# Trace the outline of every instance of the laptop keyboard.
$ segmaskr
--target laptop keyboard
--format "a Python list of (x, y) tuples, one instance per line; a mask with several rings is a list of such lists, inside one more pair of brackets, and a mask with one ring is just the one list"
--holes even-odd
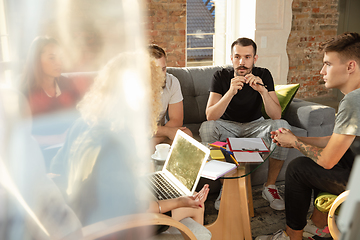
[(158, 200), (172, 199), (175, 198), (182, 196), (172, 185), (170, 185), (168, 181), (159, 173), (156, 173), (152, 175), (151, 174), (150, 179), (151, 185), (153, 192)]

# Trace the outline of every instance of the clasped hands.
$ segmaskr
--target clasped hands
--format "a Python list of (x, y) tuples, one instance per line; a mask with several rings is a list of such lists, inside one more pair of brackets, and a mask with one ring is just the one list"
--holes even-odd
[(279, 128), (278, 130), (270, 132), (272, 140), (275, 143), (279, 146), (287, 148), (293, 148), (297, 139), (297, 138), (289, 129), (283, 128)]
[(233, 76), (235, 77), (231, 79), (230, 90), (234, 96), (237, 92), (243, 88), (244, 84), (248, 84), (255, 90), (259, 92), (267, 91), (267, 89), (263, 86), (258, 84), (264, 84), (261, 78), (257, 76), (255, 76), (251, 73), (250, 73), (243, 76)]

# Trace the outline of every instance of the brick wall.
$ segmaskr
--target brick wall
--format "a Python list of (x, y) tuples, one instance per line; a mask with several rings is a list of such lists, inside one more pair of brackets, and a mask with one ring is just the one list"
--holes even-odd
[(320, 96), (331, 96), (334, 94), (332, 90), (325, 89), (321, 75), (319, 73), (321, 69), (323, 55), (319, 53), (318, 49), (321, 43), (337, 35), (337, 30), (339, 14), (337, 9), (338, 5), (338, 0), (293, 0), (292, 8), (293, 12), (292, 27), (287, 46), (287, 51), (289, 58), (289, 66), (288, 83), (300, 83), (300, 87), (296, 97), (301, 98), (308, 98)]
[(149, 39), (149, 43), (155, 43), (164, 48), (167, 54), (167, 65), (173, 67), (184, 67), (186, 63), (186, 0), (147, 0), (148, 17), (147, 28), (147, 34)]

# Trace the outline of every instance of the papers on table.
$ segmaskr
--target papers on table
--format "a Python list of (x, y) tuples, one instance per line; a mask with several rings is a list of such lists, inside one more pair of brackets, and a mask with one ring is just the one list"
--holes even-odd
[(263, 138), (227, 138), (227, 140), (230, 151), (235, 152), (239, 151), (248, 152), (269, 152), (269, 150), (262, 139)]
[(224, 142), (223, 142), (218, 141), (214, 142), (210, 145), (214, 145), (219, 147), (223, 147), (228, 143)]
[(269, 150), (262, 139), (263, 138), (227, 138), (228, 147), (231, 152), (233, 152), (233, 154), (235, 158), (238, 162), (245, 162), (256, 163), (263, 162), (263, 158), (260, 156), (259, 152), (269, 152)]
[(201, 176), (209, 179), (215, 180), (236, 168), (237, 167), (235, 164), (221, 161), (215, 160), (211, 160), (205, 164), (205, 166), (201, 174)]
[(263, 160), (259, 153), (257, 152), (233, 152), (235, 159), (239, 162), (245, 162), (256, 163), (263, 162)]

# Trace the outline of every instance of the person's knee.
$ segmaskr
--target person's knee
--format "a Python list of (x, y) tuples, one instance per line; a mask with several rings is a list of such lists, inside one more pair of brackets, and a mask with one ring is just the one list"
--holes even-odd
[(282, 119), (278, 119), (273, 121), (276, 121), (276, 124), (277, 128), (282, 128), (291, 129), (291, 126), (290, 125), (286, 120)]
[(190, 129), (188, 128), (187, 127), (184, 131), (185, 133), (191, 137), (193, 137), (193, 135)]
[(215, 130), (215, 121), (211, 120), (212, 121), (206, 121), (201, 124), (199, 131), (200, 138), (201, 138), (203, 142), (204, 142), (208, 141), (210, 137), (214, 134)]
[(193, 232), (197, 239), (206, 240), (211, 239), (212, 235), (210, 231), (207, 228), (190, 218), (186, 218), (180, 221), (180, 222), (184, 224), (186, 226)]
[(289, 163), (286, 170), (285, 178), (286, 180), (284, 181), (290, 181), (290, 179), (294, 178), (300, 171), (302, 169), (307, 165), (309, 158), (305, 157), (306, 156), (302, 156), (296, 158)]

